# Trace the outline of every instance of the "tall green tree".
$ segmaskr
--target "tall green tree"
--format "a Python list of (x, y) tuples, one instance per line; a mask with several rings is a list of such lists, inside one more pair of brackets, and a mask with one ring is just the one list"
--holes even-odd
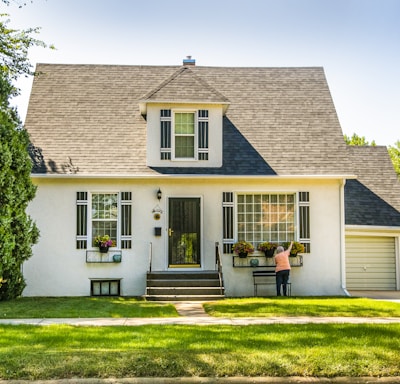
[(395, 170), (400, 180), (400, 140), (399, 140), (393, 145), (395, 146), (390, 146), (388, 147), (388, 151), (390, 156)]
[(5, 19), (8, 15), (0, 15), (0, 300), (5, 300), (17, 297), (21, 294), (25, 286), (22, 270), (22, 265), (32, 254), (32, 245), (37, 242), (39, 235), (38, 228), (26, 212), (27, 204), (34, 198), (36, 189), (31, 180), (30, 176), (32, 165), (28, 152), (29, 139), (27, 132), (23, 129), (16, 109), (10, 106), (10, 99), (20, 92), (12, 83), (22, 74), (29, 75), (33, 74), (32, 66), (28, 59), (28, 49), (33, 46), (46, 46), (40, 41), (31, 36), (39, 30), (31, 29), (21, 31), (8, 28), (9, 19)]
[(373, 141), (370, 143), (367, 141), (365, 137), (358, 136), (356, 133), (353, 133), (353, 135), (351, 137), (346, 135), (344, 135), (344, 139), (346, 143), (346, 144), (351, 145), (360, 146), (364, 146), (369, 145), (374, 146), (376, 145), (375, 141)]

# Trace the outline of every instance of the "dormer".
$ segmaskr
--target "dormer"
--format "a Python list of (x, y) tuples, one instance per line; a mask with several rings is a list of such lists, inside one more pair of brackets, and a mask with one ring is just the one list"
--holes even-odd
[(222, 137), (223, 118), (229, 106), (229, 100), (207, 83), (191, 69), (195, 62), (191, 60), (180, 68), (176, 72), (157, 87), (142, 98), (139, 103), (141, 114), (146, 117), (147, 125), (147, 165), (157, 167), (222, 167), (223, 148)]

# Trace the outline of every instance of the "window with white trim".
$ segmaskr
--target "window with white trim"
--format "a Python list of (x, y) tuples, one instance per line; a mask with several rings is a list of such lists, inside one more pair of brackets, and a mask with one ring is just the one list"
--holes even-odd
[(209, 131), (208, 110), (168, 110), (160, 110), (160, 156), (161, 160), (208, 160), (209, 140)]
[(295, 239), (295, 194), (239, 194), (237, 197), (237, 236), (239, 240), (245, 240), (252, 243), (256, 246), (259, 242), (268, 241), (282, 243)]
[(281, 244), (293, 240), (297, 240), (305, 246), (305, 253), (310, 253), (311, 249), (310, 240), (310, 196), (309, 192), (288, 193), (284, 194), (259, 193), (237, 194), (235, 202), (233, 192), (224, 192), (222, 205), (223, 221), (223, 247), (224, 253), (232, 253), (232, 244), (237, 240), (245, 240), (251, 243), (257, 248), (258, 244), (265, 241), (275, 242)]
[(91, 212), (92, 242), (92, 246), (95, 246), (94, 242), (95, 236), (100, 236), (109, 235), (112, 240), (117, 244), (118, 226), (118, 193), (93, 193), (91, 201)]
[(131, 223), (132, 217), (132, 192), (99, 193), (77, 192), (77, 214), (76, 239), (77, 249), (87, 249), (89, 244), (94, 247), (94, 238), (97, 236), (109, 235), (111, 239), (115, 242), (116, 246), (125, 249), (131, 248), (132, 244), (132, 227)]

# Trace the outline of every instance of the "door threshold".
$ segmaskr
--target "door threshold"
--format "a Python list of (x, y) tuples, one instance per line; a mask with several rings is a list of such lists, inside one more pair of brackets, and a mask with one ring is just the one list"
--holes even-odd
[(167, 267), (172, 269), (180, 268), (201, 268), (200, 264), (179, 264), (177, 265), (170, 265)]

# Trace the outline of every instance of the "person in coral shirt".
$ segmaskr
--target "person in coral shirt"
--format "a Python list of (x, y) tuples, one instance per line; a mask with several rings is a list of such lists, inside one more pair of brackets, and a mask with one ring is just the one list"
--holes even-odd
[(276, 269), (275, 267), (276, 276), (276, 280), (277, 296), (281, 296), (281, 287), (283, 284), (283, 295), (287, 297), (287, 284), (289, 279), (290, 271), (291, 267), (290, 266), (289, 257), (291, 249), (293, 245), (293, 240), (286, 251), (282, 246), (278, 246), (275, 257)]

